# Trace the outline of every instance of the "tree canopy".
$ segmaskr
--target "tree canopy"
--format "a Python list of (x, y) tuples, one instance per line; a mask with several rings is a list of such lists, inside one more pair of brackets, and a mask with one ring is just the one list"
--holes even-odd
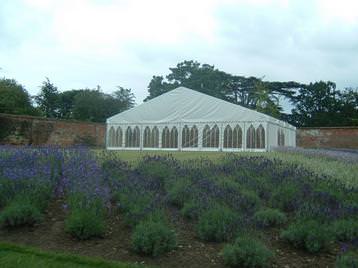
[(341, 91), (337, 90), (334, 82), (329, 81), (327, 82), (322, 81), (318, 82), (312, 83), (300, 89), (297, 94), (293, 99), (294, 107), (291, 119), (292, 123), (299, 126), (308, 126), (312, 127), (325, 126), (341, 126), (358, 125), (358, 92), (352, 89)]
[(280, 113), (281, 109), (278, 95), (282, 96), (286, 98), (291, 98), (295, 91), (304, 85), (296, 82), (271, 82), (265, 81), (261, 78), (253, 77), (248, 77), (233, 75), (216, 69), (213, 65), (205, 64), (201, 64), (195, 61), (185, 61), (178, 63), (176, 67), (169, 68), (170, 72), (167, 76), (153, 76), (148, 86), (149, 96), (144, 100), (148, 100), (167, 92), (177, 87), (182, 86), (194, 89), (209, 95), (237, 104), (266, 113), (275, 117), (280, 117)]
[(0, 81), (0, 113), (18, 114), (22, 114), (37, 115), (36, 111), (32, 105), (31, 98), (30, 96), (24, 87), (13, 79), (2, 78)]
[[(330, 126), (357, 125), (358, 118), (357, 101), (357, 90), (350, 89), (346, 90), (337, 90), (335, 83), (322, 81), (314, 83), (306, 84), (293, 81), (264, 81), (264, 77), (260, 78), (252, 76), (248, 77), (230, 74), (219, 70), (212, 65), (206, 64), (201, 64), (196, 61), (184, 61), (169, 69), (169, 74), (162, 76), (153, 76), (148, 86), (148, 96), (145, 101), (158, 96), (180, 86), (188, 87), (212, 96), (259, 111), (280, 119), (286, 120), (297, 126)], [(280, 101), (285, 98), (293, 106), (292, 110), (292, 114), (283, 114)]]
[(106, 118), (126, 110), (134, 106), (134, 95), (131, 90), (120, 87), (112, 94), (106, 94), (100, 91), (99, 87), (94, 90), (88, 89), (82, 90), (75, 95), (73, 103), (73, 118), (80, 120), (90, 121), (97, 122), (105, 122)]

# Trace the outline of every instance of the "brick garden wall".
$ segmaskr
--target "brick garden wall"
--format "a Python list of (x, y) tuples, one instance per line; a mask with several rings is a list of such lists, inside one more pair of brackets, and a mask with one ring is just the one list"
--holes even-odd
[(297, 129), (297, 139), (296, 137), (298, 147), (313, 148), (341, 148), (358, 149), (358, 127), (324, 127), (320, 128), (303, 128)]
[[(0, 114), (0, 144), (27, 145), (44, 145), (49, 144), (65, 146), (69, 146), (77, 144), (85, 144), (91, 146), (104, 147), (105, 143), (105, 124), (65, 120), (49, 119), (45, 118), (19, 115)], [(358, 127), (332, 127), (328, 128), (303, 128), (297, 129), (297, 146), (308, 148), (343, 148), (358, 149)]]
[(69, 120), (60, 120), (37, 117), (17, 115), (0, 114), (0, 144), (27, 145), (46, 145), (48, 144), (64, 146), (69, 146), (77, 144), (84, 144), (89, 146), (104, 147), (105, 141), (105, 124), (75, 121)]

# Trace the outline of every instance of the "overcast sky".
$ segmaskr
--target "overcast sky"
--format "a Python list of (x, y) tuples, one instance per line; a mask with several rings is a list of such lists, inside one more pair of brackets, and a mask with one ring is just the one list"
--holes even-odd
[(339, 88), (358, 85), (358, 0), (303, 0), (297, 1), (249, 0), (119, 0), (115, 1), (103, 0), (0, 0), (0, 77), (14, 78), (26, 87), (31, 94), (37, 94), (42, 81), (47, 77), (61, 90), (76, 89), (101, 85), (104, 92), (113, 92), (117, 85), (133, 89), (139, 103), (146, 97), (148, 83), (153, 75), (164, 75), (168, 73), (168, 68), (184, 60), (193, 60), (214, 65), (221, 70), (234, 74), (260, 77), (265, 76), (265, 80), (308, 82), (322, 80), (331, 80), (336, 82)]

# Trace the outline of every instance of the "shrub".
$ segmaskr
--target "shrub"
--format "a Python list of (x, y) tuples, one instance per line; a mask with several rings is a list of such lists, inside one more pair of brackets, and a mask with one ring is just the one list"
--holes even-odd
[(239, 205), (241, 209), (245, 212), (252, 212), (259, 208), (261, 202), (259, 197), (258, 196), (254, 191), (248, 190), (241, 190), (239, 196), (240, 194), (240, 201)]
[(3, 207), (7, 204), (13, 199), (26, 197), (27, 201), (25, 202), (30, 202), (34, 205), (40, 210), (44, 210), (47, 206), (47, 205), (52, 193), (52, 189), (49, 183), (42, 182), (40, 183), (30, 179), (22, 180), (18, 180), (0, 179), (0, 208)]
[(52, 188), (49, 183), (41, 182), (36, 182), (38, 183), (33, 183), (28, 186), (32, 190), (25, 190), (24, 189), (23, 194), (29, 197), (31, 203), (35, 205), (39, 210), (44, 211), (47, 207), (50, 200), (52, 196)]
[(271, 205), (275, 208), (277, 208), (286, 212), (291, 212), (295, 210), (296, 208), (296, 203), (298, 192), (298, 188), (296, 185), (292, 184), (286, 184), (277, 188), (273, 193), (270, 199), (270, 201)]
[(264, 209), (259, 211), (254, 214), (254, 220), (257, 225), (261, 227), (267, 227), (276, 226), (284, 224), (287, 220), (287, 219), (284, 213), (283, 213), (277, 209)]
[(167, 179), (172, 176), (174, 172), (173, 171), (164, 158), (161, 160), (156, 160), (155, 157), (152, 159), (149, 157), (145, 157), (138, 165), (137, 170), (143, 175), (151, 179), (156, 182), (161, 186), (164, 186)]
[(201, 206), (199, 205), (197, 201), (190, 200), (190, 201), (184, 203), (184, 205), (182, 209), (181, 210), (181, 214), (186, 218), (191, 220), (195, 219), (199, 219), (198, 218), (202, 210)]
[(42, 215), (39, 209), (35, 205), (30, 202), (28, 198), (16, 198), (8, 204), (0, 214), (0, 226), (9, 227), (16, 227), (20, 226), (27, 225), (31, 226), (38, 222), (42, 220)]
[(302, 248), (307, 250), (308, 252), (315, 253), (327, 247), (328, 244), (333, 240), (333, 236), (328, 227), (316, 221), (312, 220), (307, 220), (305, 221), (297, 222), (290, 225), (287, 230), (282, 232), (281, 237), (289, 242), (294, 246), (298, 248)]
[(149, 218), (141, 222), (136, 226), (134, 231), (132, 235), (132, 242), (133, 248), (136, 252), (155, 257), (160, 255), (171, 250), (175, 249), (177, 244), (176, 240), (176, 236), (174, 232), (160, 219)]
[(16, 192), (16, 183), (20, 183), (18, 181), (0, 178), (0, 208), (5, 207), (8, 202), (12, 199)]
[(199, 221), (197, 227), (198, 236), (203, 240), (220, 242), (221, 241), (225, 241), (231, 238), (235, 231), (236, 231), (236, 227), (238, 223), (238, 216), (231, 210), (225, 207), (221, 206), (217, 206), (212, 208), (205, 212), (199, 217)]
[(88, 239), (94, 237), (100, 237), (104, 234), (105, 228), (105, 210), (103, 204), (101, 200), (96, 198), (91, 198), (83, 194), (77, 193), (70, 196), (69, 199), (70, 213), (65, 221), (65, 231), (78, 239), (83, 240)]
[(235, 244), (230, 244), (225, 246), (221, 253), (223, 257), (225, 264), (231, 267), (264, 267), (269, 266), (270, 261), (273, 256), (273, 254), (265, 245), (260, 242), (253, 239), (246, 237), (236, 239)]
[(65, 220), (65, 230), (70, 234), (78, 239), (83, 240), (88, 239), (94, 237), (100, 237), (104, 234), (105, 228), (104, 219), (102, 215), (99, 215), (92, 209), (87, 210), (83, 209), (73, 209), (70, 213), (69, 217)]
[(342, 219), (334, 222), (331, 229), (337, 240), (342, 241), (351, 241), (356, 238), (358, 237), (358, 219)]
[(338, 268), (357, 268), (358, 266), (358, 256), (352, 252), (349, 252), (345, 254), (337, 257), (335, 264), (335, 267)]
[(118, 193), (116, 197), (119, 203), (119, 207), (123, 213), (124, 218), (124, 222), (129, 226), (133, 226), (137, 224), (151, 213), (154, 208), (151, 206), (155, 197), (153, 193), (147, 192), (140, 195), (136, 194), (138, 193), (126, 192)]
[(182, 208), (185, 202), (185, 201), (189, 199), (191, 194), (191, 184), (192, 184), (189, 179), (179, 179), (172, 185), (168, 191), (168, 199), (170, 203), (180, 208)]

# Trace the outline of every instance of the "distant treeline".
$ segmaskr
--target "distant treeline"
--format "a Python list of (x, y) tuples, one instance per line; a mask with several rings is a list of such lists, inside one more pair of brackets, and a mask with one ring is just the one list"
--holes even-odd
[[(334, 82), (328, 81), (322, 81), (306, 84), (293, 81), (266, 81), (262, 78), (233, 75), (216, 69), (214, 66), (193, 61), (185, 61), (170, 69), (170, 73), (165, 76), (153, 76), (148, 86), (148, 96), (145, 101), (158, 96), (180, 86), (184, 86), (230, 102), (250, 108), (289, 122), (296, 126), (358, 126), (358, 89), (349, 88), (338, 90)], [(0, 79), (0, 113), (7, 113), (37, 115), (54, 118), (74, 119), (98, 122), (103, 122), (110, 116), (133, 107), (135, 103), (135, 97), (131, 90), (119, 86), (112, 94), (106, 94), (102, 92), (99, 86), (95, 89), (75, 89), (61, 92), (47, 78), (43, 83), (38, 95), (30, 97), (25, 88), (13, 79)], [(282, 100), (290, 103), (292, 107), (291, 113), (282, 113)]]

